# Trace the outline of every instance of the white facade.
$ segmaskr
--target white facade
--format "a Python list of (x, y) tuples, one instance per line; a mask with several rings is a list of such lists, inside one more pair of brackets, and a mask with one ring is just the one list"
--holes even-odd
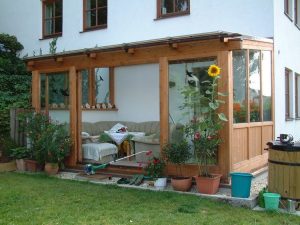
[[(269, 37), (273, 37), (273, 19), (272, 0), (208, 0), (204, 1), (194, 0), (190, 0), (191, 8), (191, 14), (174, 18), (162, 19), (156, 20), (156, 0), (132, 0), (128, 1), (120, 0), (108, 0), (108, 24), (107, 29), (85, 32), (83, 32), (83, 0), (63, 0), (63, 36), (58, 38), (57, 45), (57, 52), (66, 51), (110, 45), (146, 40), (176, 36), (210, 32), (221, 30), (223, 31), (239, 33), (252, 36)], [(41, 49), (43, 54), (49, 54), (49, 43), (51, 39), (42, 40), (42, 1), (36, 0), (0, 0), (0, 32), (16, 35), (25, 48), (22, 54), (34, 55), (39, 55)]]
[[(82, 0), (63, 0), (63, 35), (57, 40), (57, 52), (74, 50), (118, 44), (176, 36), (211, 32), (219, 30), (260, 37), (274, 37), (275, 101), (275, 133), (277, 137), (279, 133), (292, 133), (296, 139), (300, 139), (300, 120), (285, 121), (285, 87), (284, 72), (286, 67), (294, 73), (300, 74), (300, 31), (295, 25), (284, 13), (284, 0), (190, 0), (191, 13), (187, 15), (165, 19), (156, 19), (156, 0), (108, 0), (108, 25), (106, 29), (83, 32)], [(49, 43), (52, 39), (42, 40), (42, 2), (38, 0), (0, 0), (0, 32), (16, 35), (18, 39), (25, 47), (23, 54), (36, 55), (49, 53)], [(149, 120), (159, 120), (158, 65), (149, 65), (149, 68), (133, 67), (120, 68), (116, 69), (116, 102), (120, 112), (107, 114), (103, 113), (103, 119), (108, 120), (118, 117), (121, 121), (137, 110), (143, 109), (146, 104), (143, 94), (147, 97), (147, 92), (141, 93), (142, 79), (151, 79), (145, 75), (153, 72), (156, 75), (152, 78), (155, 86), (148, 104), (152, 109), (143, 113), (144, 117), (133, 118), (138, 121)], [(128, 87), (124, 86), (122, 81), (125, 77), (117, 75), (122, 69), (126, 74), (126, 82), (131, 79), (142, 95), (138, 96), (126, 91)], [(291, 92), (291, 102), (292, 115), (295, 115), (295, 82), (292, 82), (293, 88)], [(141, 107), (128, 110), (122, 107), (129, 106), (134, 100)], [(119, 97), (126, 94), (131, 101), (120, 101)], [(96, 115), (88, 115), (89, 120), (93, 121), (97, 120)], [(144, 76), (131, 78), (131, 74), (139, 73)]]

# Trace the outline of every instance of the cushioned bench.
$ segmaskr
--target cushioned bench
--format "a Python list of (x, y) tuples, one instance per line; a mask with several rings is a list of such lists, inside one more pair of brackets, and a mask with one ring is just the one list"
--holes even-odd
[(118, 153), (118, 149), (116, 145), (109, 143), (84, 143), (86, 144), (82, 144), (83, 156), (84, 160), (87, 161), (103, 163), (105, 163), (109, 162), (113, 160), (115, 155)]

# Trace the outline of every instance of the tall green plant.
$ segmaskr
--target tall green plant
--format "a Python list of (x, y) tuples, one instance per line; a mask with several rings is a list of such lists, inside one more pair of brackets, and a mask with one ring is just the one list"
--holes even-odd
[[(181, 108), (188, 108), (190, 112), (189, 113), (194, 115), (193, 119), (184, 127), (186, 136), (192, 140), (194, 147), (195, 155), (198, 162), (199, 175), (210, 177), (208, 167), (209, 161), (216, 155), (217, 149), (221, 141), (218, 135), (219, 130), (222, 129), (224, 122), (227, 121), (226, 116), (218, 111), (221, 104), (226, 103), (218, 98), (221, 96), (225, 96), (225, 94), (217, 91), (218, 82), (220, 72), (220, 68), (215, 65), (211, 65), (208, 70), (208, 75), (207, 80), (201, 82), (200, 87), (187, 87), (182, 91), (185, 101)], [(205, 91), (201, 90), (201, 86), (205, 86)]]
[(189, 160), (191, 156), (191, 152), (190, 151), (191, 147), (190, 146), (186, 140), (184, 140), (180, 142), (170, 143), (164, 146), (163, 150), (163, 154), (165, 158), (166, 161), (171, 163), (175, 164), (176, 168), (176, 174), (182, 177), (183, 176), (182, 169), (183, 164)]

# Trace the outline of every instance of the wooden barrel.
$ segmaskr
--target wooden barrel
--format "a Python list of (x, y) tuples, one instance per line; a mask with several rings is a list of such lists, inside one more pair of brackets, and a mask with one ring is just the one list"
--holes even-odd
[(276, 142), (271, 142), (273, 143), (268, 143), (270, 148), (269, 149), (269, 163), (268, 188), (270, 192), (279, 193), (283, 199), (292, 199), (300, 202), (300, 144), (291, 145), (287, 145)]

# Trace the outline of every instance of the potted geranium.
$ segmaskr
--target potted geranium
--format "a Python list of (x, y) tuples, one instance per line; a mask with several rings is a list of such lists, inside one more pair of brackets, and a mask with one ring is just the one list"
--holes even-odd
[(193, 119), (185, 127), (185, 133), (191, 140), (193, 144), (196, 158), (198, 163), (198, 174), (195, 178), (199, 192), (209, 194), (213, 194), (218, 191), (221, 175), (211, 174), (209, 171), (209, 165), (211, 160), (213, 159), (217, 152), (218, 147), (221, 142), (218, 134), (219, 130), (223, 128), (223, 123), (227, 120), (226, 116), (218, 111), (220, 105), (225, 103), (217, 97), (226, 95), (217, 91), (217, 82), (220, 77), (220, 68), (215, 65), (211, 65), (208, 70), (208, 75), (207, 80), (201, 82), (201, 86), (200, 90), (196, 87), (188, 87), (183, 92), (185, 99), (184, 107), (189, 107), (194, 114)]
[[(154, 186), (158, 189), (164, 189), (166, 186), (167, 182), (167, 178), (163, 176), (164, 174), (165, 164), (164, 159), (153, 156), (152, 158), (151, 156), (145, 169), (145, 170), (149, 178), (154, 180)], [(151, 151), (150, 150), (148, 154), (147, 152), (148, 157), (151, 153)]]
[(176, 143), (170, 143), (164, 146), (163, 150), (164, 156), (167, 162), (174, 164), (176, 168), (176, 174), (177, 176), (171, 178), (171, 184), (174, 190), (181, 191), (187, 191), (190, 189), (192, 182), (192, 177), (183, 176), (182, 167), (183, 164), (189, 160), (191, 156), (191, 152), (190, 151), (191, 147), (190, 146), (186, 140), (182, 140), (182, 141)]
[(45, 167), (45, 172), (50, 175), (56, 174), (61, 166), (63, 166), (63, 161), (65, 157), (69, 154), (71, 145), (72, 143), (68, 133), (63, 124), (58, 124), (52, 123), (48, 125), (48, 126), (41, 135), (39, 140), (37, 143), (37, 147), (40, 151), (40, 155), (44, 155)]

